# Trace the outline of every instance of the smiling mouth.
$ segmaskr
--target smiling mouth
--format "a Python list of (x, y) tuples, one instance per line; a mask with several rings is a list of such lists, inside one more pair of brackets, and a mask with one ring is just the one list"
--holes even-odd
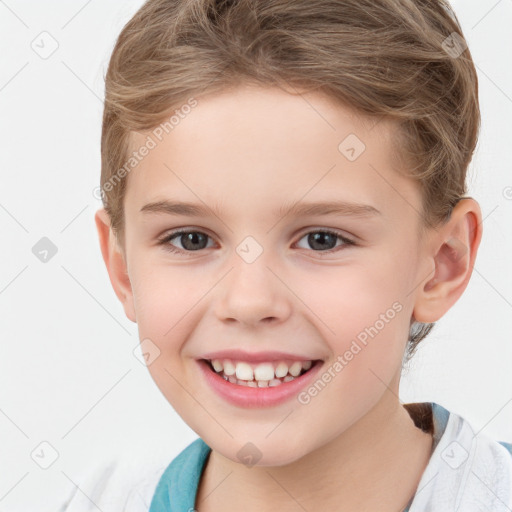
[(294, 380), (309, 372), (313, 368), (324, 362), (319, 360), (288, 362), (250, 364), (245, 362), (236, 362), (229, 360), (212, 360), (202, 359), (211, 371), (232, 384), (242, 386), (259, 388), (276, 387)]

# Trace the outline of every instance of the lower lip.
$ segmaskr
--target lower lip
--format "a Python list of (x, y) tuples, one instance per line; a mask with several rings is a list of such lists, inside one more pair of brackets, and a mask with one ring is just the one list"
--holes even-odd
[(199, 366), (209, 386), (220, 396), (229, 402), (239, 407), (252, 408), (264, 408), (278, 405), (298, 395), (301, 390), (309, 384), (312, 379), (318, 372), (323, 364), (323, 361), (317, 361), (307, 372), (291, 381), (282, 383), (278, 386), (259, 388), (240, 385), (231, 383), (212, 370), (208, 363), (204, 360), (197, 360)]

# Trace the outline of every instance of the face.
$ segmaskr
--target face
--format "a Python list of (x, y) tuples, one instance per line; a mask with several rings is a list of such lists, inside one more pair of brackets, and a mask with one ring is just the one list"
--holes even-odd
[[(414, 307), (415, 288), (426, 272), (420, 266), (421, 250), (419, 235), (421, 199), (417, 184), (397, 172), (392, 154), (394, 127), (387, 122), (365, 121), (348, 109), (316, 93), (293, 95), (274, 88), (243, 87), (231, 92), (197, 98), (197, 105), (148, 153), (129, 175), (125, 200), (127, 266), (134, 314), (141, 340), (154, 350), (148, 369), (164, 396), (188, 425), (216, 451), (236, 462), (245, 451), (257, 449), (260, 465), (285, 465), (332, 441), (383, 400), (397, 393), (401, 364)], [(257, 363), (270, 363), (276, 369), (280, 360), (290, 369), (297, 360), (303, 376), (267, 387), (253, 387), (227, 381), (206, 364), (209, 359), (244, 361), (255, 371)], [(148, 133), (133, 135), (133, 149), (143, 146)], [(163, 203), (193, 203), (198, 211), (170, 206)], [(235, 375), (243, 376), (247, 366), (238, 365)], [(229, 361), (222, 369), (230, 374)]]

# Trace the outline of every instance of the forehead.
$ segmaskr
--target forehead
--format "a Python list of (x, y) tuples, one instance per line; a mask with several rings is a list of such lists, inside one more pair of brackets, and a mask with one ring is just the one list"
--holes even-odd
[(324, 95), (313, 92), (295, 96), (279, 89), (246, 86), (220, 94), (197, 97), (195, 107), (185, 109), (171, 122), (144, 133), (133, 132), (131, 138), (131, 151), (139, 151), (144, 145), (152, 147), (130, 172), (125, 201), (127, 206), (139, 209), (149, 202), (179, 197), (184, 200), (219, 204), (236, 209), (274, 211), (294, 200), (336, 199), (369, 203), (380, 209), (399, 214), (399, 207), (419, 198), (416, 184), (396, 171), (393, 147), (397, 129), (390, 121), (367, 118)]

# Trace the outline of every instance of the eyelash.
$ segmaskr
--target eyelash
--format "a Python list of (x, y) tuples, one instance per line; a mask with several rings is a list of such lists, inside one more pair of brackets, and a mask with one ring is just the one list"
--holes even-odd
[[(169, 244), (171, 240), (181, 235), (191, 233), (198, 233), (206, 235), (208, 238), (212, 238), (207, 234), (198, 230), (190, 229), (188, 230), (180, 229), (167, 234), (163, 237), (158, 239), (158, 245), (162, 245), (166, 251), (182, 255), (189, 253), (200, 252), (202, 249), (195, 251), (188, 251), (177, 248)], [(340, 239), (343, 243), (343, 245), (324, 251), (315, 251), (311, 249), (313, 252), (321, 254), (331, 254), (337, 252), (345, 246), (355, 246), (357, 245), (355, 241), (344, 236), (338, 232), (330, 229), (318, 229), (303, 233), (299, 240), (312, 233), (324, 233), (332, 235)]]

